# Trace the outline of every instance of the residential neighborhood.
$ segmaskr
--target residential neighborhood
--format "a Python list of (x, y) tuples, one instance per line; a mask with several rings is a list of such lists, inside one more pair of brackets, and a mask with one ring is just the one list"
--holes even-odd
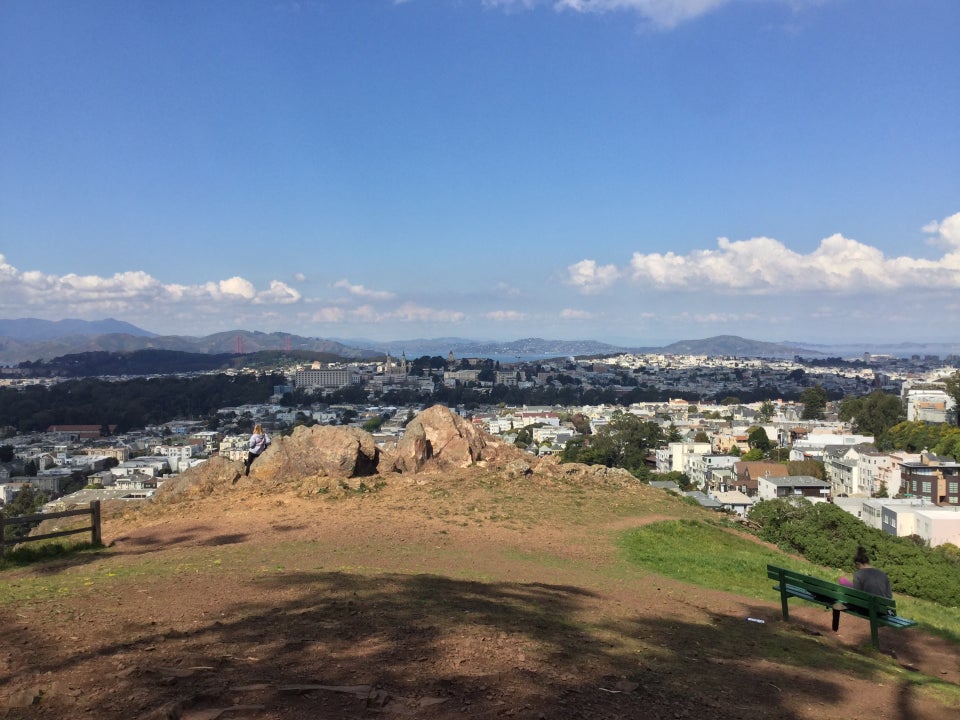
[[(624, 395), (639, 386), (677, 396), (661, 401), (541, 406), (500, 402), (460, 404), (454, 410), (479, 428), (536, 456), (562, 454), (570, 441), (600, 431), (622, 412), (662, 427), (673, 439), (650, 453), (646, 465), (655, 476), (683, 477), (684, 483), (656, 481), (658, 486), (687, 494), (705, 506), (743, 516), (757, 501), (798, 496), (814, 502), (833, 502), (865, 522), (897, 535), (915, 535), (933, 547), (947, 542), (960, 545), (960, 463), (953, 457), (939, 457), (928, 450), (879, 452), (873, 436), (857, 433), (837, 416), (837, 402), (830, 402), (821, 418), (805, 419), (803, 402), (772, 397), (744, 403), (737, 397), (754, 388), (772, 388), (793, 397), (813, 383), (838, 395), (856, 395), (879, 390), (899, 396), (905, 417), (924, 423), (956, 423), (956, 403), (942, 381), (956, 371), (956, 359), (870, 357), (837, 364), (697, 356), (635, 355), (584, 360), (568, 359), (508, 364), (477, 358), (458, 360), (450, 353), (442, 368), (424, 364), (418, 369), (403, 355), (373, 363), (311, 364), (282, 368), (287, 384), (276, 387), (270, 403), (219, 408), (215, 422), (185, 418), (122, 434), (100, 425), (51, 425), (46, 431), (21, 436), (8, 431), (2, 444), (12, 449), (9, 461), (0, 463), (0, 501), (7, 504), (25, 487), (48, 496), (48, 511), (93, 498), (138, 500), (151, 497), (166, 479), (215, 455), (239, 462), (246, 456), (250, 426), (256, 421), (276, 435), (301, 424), (350, 424), (370, 430), (380, 448), (395, 448), (407, 424), (442, 388), (469, 388), (481, 396), (498, 388), (523, 389), (577, 385)], [(391, 404), (330, 402), (344, 386), (362, 390), (372, 402), (398, 389), (410, 390), (418, 402)], [(751, 433), (759, 430), (781, 461), (742, 459), (751, 449)], [(789, 475), (784, 460), (822, 466), (822, 477)], [(306, 402), (291, 407), (289, 398), (298, 393)]]

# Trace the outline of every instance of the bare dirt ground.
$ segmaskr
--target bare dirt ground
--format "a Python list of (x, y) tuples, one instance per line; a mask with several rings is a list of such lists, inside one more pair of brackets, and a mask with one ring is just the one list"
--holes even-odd
[(0, 575), (8, 594), (0, 593), (0, 716), (11, 718), (164, 718), (337, 719), (378, 717), (455, 718), (630, 718), (937, 719), (960, 715), (955, 695), (941, 690), (960, 683), (959, 648), (920, 630), (883, 632), (884, 655), (870, 650), (868, 623), (846, 618), (838, 634), (829, 631), (830, 613), (796, 602), (789, 623), (782, 622), (777, 597), (759, 601), (684, 584), (631, 567), (622, 560), (613, 539), (620, 529), (700, 512), (647, 487), (597, 490), (527, 479), (507, 483), (466, 476), (390, 482), (376, 492), (304, 496), (243, 483), (173, 505), (130, 510), (106, 519), (103, 552)]

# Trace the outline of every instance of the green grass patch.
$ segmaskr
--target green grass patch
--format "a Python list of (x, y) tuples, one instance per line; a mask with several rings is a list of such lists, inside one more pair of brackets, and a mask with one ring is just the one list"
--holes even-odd
[(648, 525), (623, 533), (620, 544), (630, 563), (656, 573), (704, 587), (726, 591), (755, 598), (770, 598), (772, 594), (770, 582), (766, 577), (766, 564), (771, 563), (814, 575), (813, 567), (796, 560), (786, 558), (782, 553), (767, 549), (749, 539), (699, 521), (689, 520), (671, 520)]
[[(622, 534), (620, 544), (628, 562), (635, 566), (684, 582), (758, 599), (775, 600), (780, 599), (766, 575), (766, 565), (772, 564), (829, 580), (835, 580), (841, 575), (841, 570), (825, 568), (765, 547), (741, 535), (701, 521), (685, 520), (672, 520), (647, 525)], [(924, 628), (960, 643), (960, 608), (944, 606), (896, 593), (898, 613), (918, 621)]]

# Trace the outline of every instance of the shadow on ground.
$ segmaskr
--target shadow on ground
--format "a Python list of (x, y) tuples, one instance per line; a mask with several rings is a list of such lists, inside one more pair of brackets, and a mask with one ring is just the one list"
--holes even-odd
[[(298, 719), (372, 717), (383, 713), (428, 718), (695, 718), (807, 718), (798, 708), (823, 708), (815, 717), (828, 717), (849, 691), (844, 679), (853, 676), (881, 682), (874, 661), (846, 653), (839, 673), (816, 665), (839, 655), (816, 640), (778, 623), (748, 624), (743, 618), (709, 613), (705, 622), (642, 616), (587, 622), (585, 609), (600, 599), (579, 587), (534, 583), (476, 582), (429, 575), (356, 575), (342, 572), (276, 573), (253, 581), (256, 600), (224, 606), (222, 615), (185, 629), (142, 621), (124, 629), (125, 642), (94, 642), (75, 649), (60, 635), (41, 634), (6, 611), (2, 628), (9, 652), (0, 670), (0, 696), (6, 697), (7, 718), (61, 718), (92, 711), (99, 719), (216, 717), (219, 709), (241, 710), (244, 717)], [(893, 718), (918, 718), (913, 686), (904, 680)]]

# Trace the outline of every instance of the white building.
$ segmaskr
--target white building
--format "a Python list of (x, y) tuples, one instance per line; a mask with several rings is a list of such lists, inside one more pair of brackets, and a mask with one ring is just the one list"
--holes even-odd
[(740, 491), (733, 490), (724, 492), (711, 492), (710, 496), (720, 503), (724, 509), (735, 512), (739, 515), (745, 516), (755, 501)]
[(156, 456), (143, 456), (145, 457), (136, 458), (129, 460), (111, 469), (111, 471), (118, 479), (138, 473), (142, 473), (155, 477), (171, 470), (169, 461), (166, 457)]
[(657, 473), (677, 472), (687, 473), (688, 464), (691, 458), (696, 455), (704, 456), (711, 453), (711, 444), (707, 442), (688, 442), (684, 443), (669, 443), (666, 448), (660, 448), (656, 450)]
[(237, 436), (226, 436), (221, 439), (218, 452), (219, 456), (231, 460), (245, 460), (249, 449), (249, 436)]
[(916, 513), (916, 533), (933, 547), (948, 543), (960, 546), (960, 506), (951, 506), (925, 509)]
[(823, 433), (809, 433), (806, 438), (795, 441), (791, 449), (790, 456), (790, 461), (801, 461), (807, 459), (823, 459), (825, 447), (865, 445), (874, 443), (874, 436), (837, 433)]
[(955, 399), (946, 390), (946, 384), (939, 381), (922, 381), (906, 380), (901, 387), (901, 398), (904, 404), (906, 411), (907, 420), (912, 421), (940, 424), (952, 422), (957, 410)]
[(688, 456), (686, 473), (692, 484), (702, 489), (712, 485), (710, 481), (712, 475), (716, 471), (732, 468), (739, 458), (729, 455), (704, 454), (694, 453)]
[(808, 476), (797, 476), (775, 477), (766, 475), (758, 478), (758, 498), (762, 500), (768, 500), (786, 497), (804, 497), (814, 502), (826, 501), (830, 494), (830, 483)]

